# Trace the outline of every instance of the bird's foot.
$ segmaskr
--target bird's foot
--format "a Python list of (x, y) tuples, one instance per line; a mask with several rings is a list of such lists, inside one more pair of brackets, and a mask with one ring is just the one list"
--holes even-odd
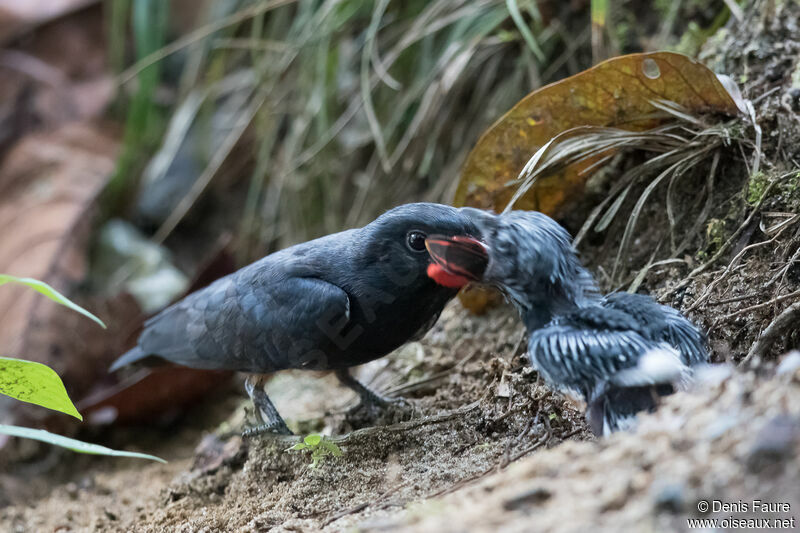
[(255, 417), (260, 423), (243, 431), (242, 436), (249, 437), (269, 433), (279, 435), (293, 435), (264, 390), (263, 386), (264, 376), (260, 375), (249, 375), (245, 383), (246, 389), (253, 403)]
[(347, 370), (337, 371), (337, 376), (342, 384), (354, 391), (360, 397), (360, 403), (348, 412), (348, 414), (364, 409), (370, 415), (374, 418), (378, 418), (386, 411), (391, 411), (404, 413), (413, 412), (413, 407), (410, 402), (402, 398), (390, 398), (383, 396), (364, 385), (353, 377)]
[(360, 403), (369, 409), (377, 411), (388, 409), (392, 409), (402, 411), (409, 411), (413, 410), (413, 404), (404, 398), (400, 397), (389, 397), (373, 393), (373, 396), (361, 397)]
[(416, 412), (412, 403), (402, 398), (389, 398), (375, 394), (371, 396), (362, 396), (360, 402), (346, 412), (345, 417), (356, 427), (362, 427), (372, 425), (383, 425), (401, 422), (414, 418)]

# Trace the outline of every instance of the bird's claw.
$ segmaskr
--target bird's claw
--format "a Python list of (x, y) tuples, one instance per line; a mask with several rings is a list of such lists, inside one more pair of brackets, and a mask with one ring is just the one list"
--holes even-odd
[(261, 424), (245, 428), (242, 432), (242, 437), (251, 437), (268, 434), (275, 435), (295, 435), (285, 424), (281, 423), (282, 424)]
[(404, 398), (389, 398), (375, 394), (369, 397), (362, 397), (360, 402), (352, 408), (348, 410), (347, 415), (353, 415), (362, 410), (366, 411), (369, 418), (374, 419), (380, 418), (388, 412), (396, 413), (393, 418), (405, 419), (413, 417), (415, 412), (413, 404)]

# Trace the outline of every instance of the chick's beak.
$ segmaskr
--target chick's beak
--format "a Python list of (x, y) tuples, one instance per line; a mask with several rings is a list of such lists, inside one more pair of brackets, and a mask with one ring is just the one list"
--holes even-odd
[(477, 239), (466, 236), (453, 236), (431, 235), (425, 241), (426, 247), (434, 262), (428, 267), (428, 275), (439, 284), (450, 287), (459, 288), (473, 281), (480, 281), (487, 267), (489, 259), (487, 246)]

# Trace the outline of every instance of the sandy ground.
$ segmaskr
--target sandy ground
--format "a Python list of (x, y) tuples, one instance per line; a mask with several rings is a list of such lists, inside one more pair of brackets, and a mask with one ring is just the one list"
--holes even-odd
[[(265, 437), (243, 439), (230, 433), (244, 423), (246, 402), (235, 393), (195, 410), (169, 433), (139, 435), (138, 446), (167, 456), (169, 464), (58, 455), (63, 464), (53, 472), (21, 478), (3, 476), (6, 496), (14, 503), (0, 510), (0, 531), (32, 531), (486, 531), (685, 530), (687, 518), (743, 516), (770, 518), (799, 516), (800, 491), (797, 455), (800, 447), (800, 371), (744, 373), (725, 366), (703, 378), (693, 390), (673, 396), (657, 414), (644, 416), (638, 431), (596, 440), (587, 433), (580, 414), (569, 400), (544, 388), (516, 355), (520, 333), (512, 312), (504, 307), (481, 319), (451, 305), (442, 320), (424, 340), (407, 347), (389, 359), (366, 366), (362, 375), (391, 390), (400, 375), (415, 418), (355, 431), (338, 441), (342, 457), (329, 457), (312, 469), (308, 453), (284, 451), (292, 443)], [(315, 427), (338, 435), (358, 424), (359, 412), (345, 414), (355, 401), (328, 376), (290, 372), (270, 384), (276, 403), (295, 427)], [(790, 505), (790, 513), (697, 513), (700, 499), (734, 502), (756, 499)], [(203, 432), (203, 423), (220, 416), (216, 433)], [(14, 483), (30, 492), (22, 501), (14, 496)], [(53, 489), (45, 488), (54, 475), (62, 477)]]

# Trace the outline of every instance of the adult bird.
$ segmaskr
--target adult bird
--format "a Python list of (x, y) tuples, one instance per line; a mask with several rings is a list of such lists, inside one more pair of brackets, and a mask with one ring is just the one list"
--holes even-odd
[[(640, 294), (616, 293), (602, 297), (591, 275), (580, 262), (567, 231), (547, 215), (532, 211), (514, 211), (499, 215), (479, 210), (471, 210), (480, 228), (481, 239), (470, 236), (430, 236), (427, 241), (428, 250), (441, 269), (500, 288), (517, 308), (529, 333), (528, 358), (551, 385), (579, 393), (587, 403), (587, 419), (596, 435), (631, 426), (637, 412), (656, 408), (658, 397), (671, 393), (691, 375), (690, 367), (708, 362), (704, 335), (678, 311)], [(488, 261), (480, 261), (488, 253)]]
[(419, 203), (399, 206), (387, 212), (368, 225), (319, 238), (275, 252), (182, 299), (147, 321), (136, 346), (114, 362), (110, 370), (153, 357), (193, 368), (234, 370), (247, 373), (246, 388), (262, 423), (256, 430), (287, 434), (291, 433), (264, 390), (265, 374), (284, 369), (334, 370), (342, 383), (354, 390), (364, 403), (382, 407), (386, 401), (350, 376), (349, 368), (382, 357), (408, 341), (422, 336), (436, 321), (445, 304), (470, 280), (434, 269), (424, 241), (429, 234), (464, 235), (479, 239), (480, 233), (469, 212), (439, 204)]

